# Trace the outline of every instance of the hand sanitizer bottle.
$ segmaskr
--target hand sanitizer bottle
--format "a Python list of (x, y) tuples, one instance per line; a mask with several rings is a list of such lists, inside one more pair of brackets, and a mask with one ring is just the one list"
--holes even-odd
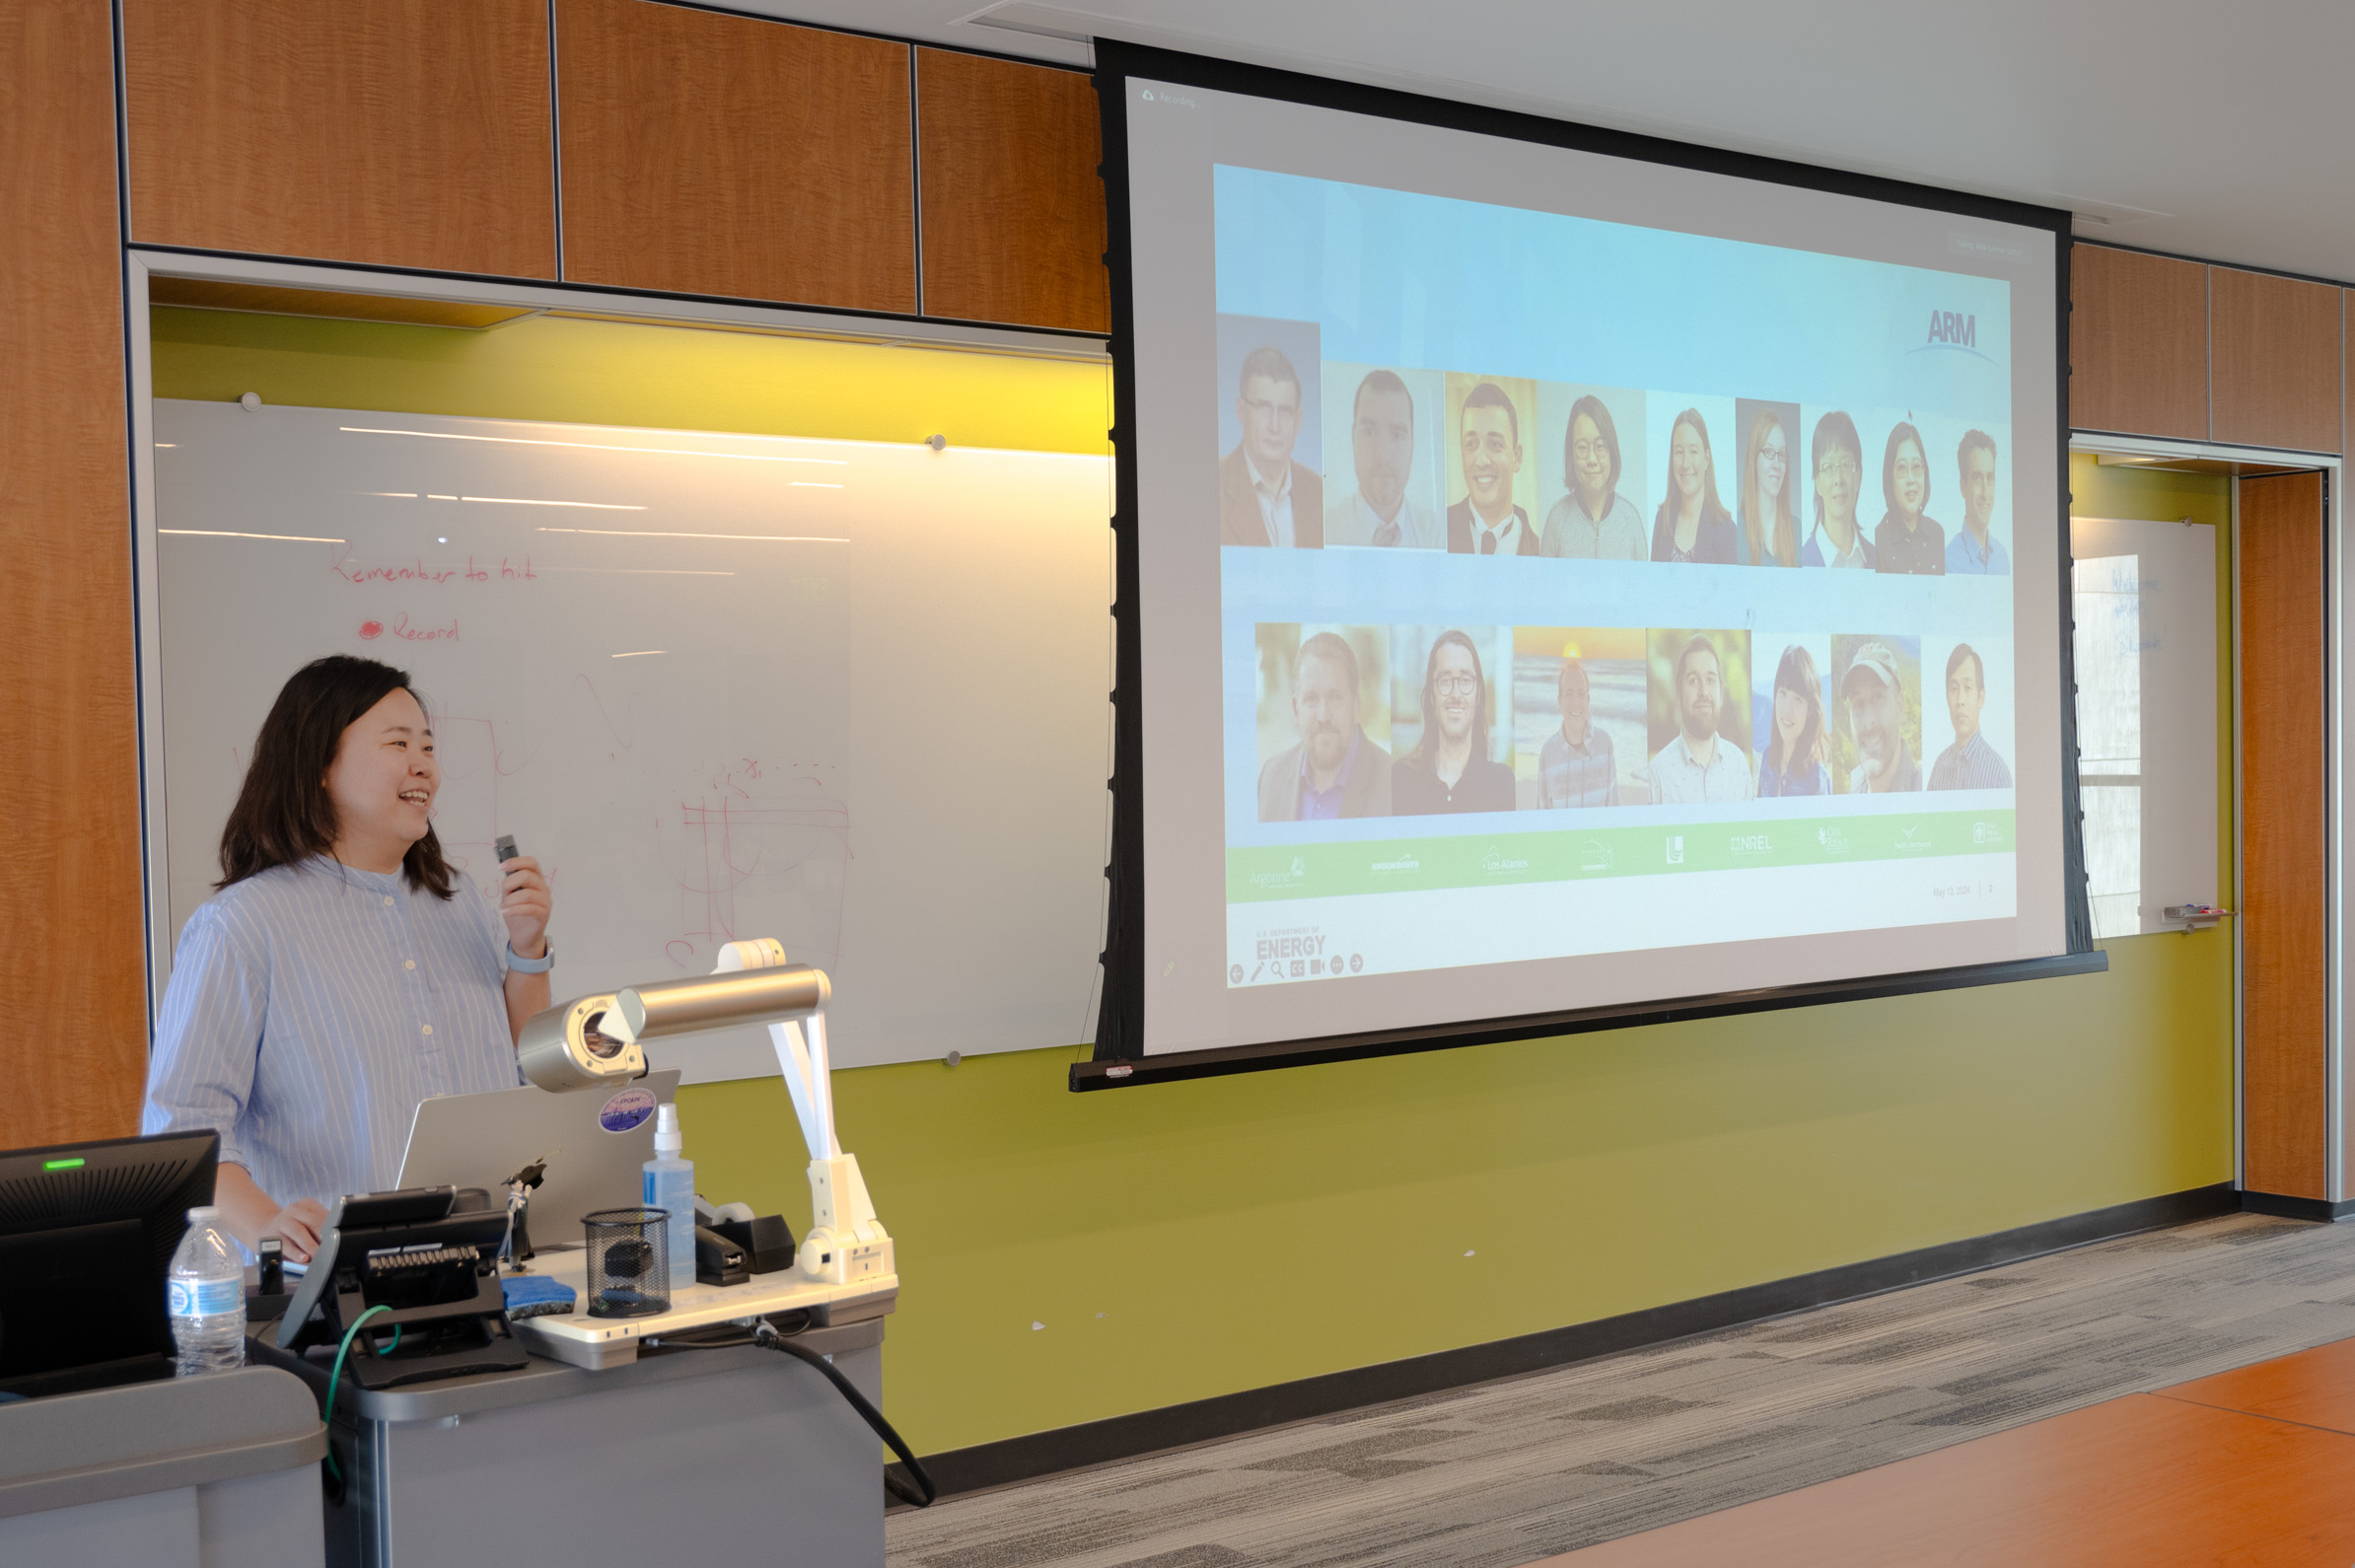
[(664, 1209), (669, 1213), (667, 1244), (670, 1293), (675, 1303), (683, 1289), (695, 1282), (695, 1240), (694, 1179), (692, 1163), (679, 1157), (682, 1146), (677, 1105), (667, 1103), (659, 1105), (655, 1137), (656, 1158), (643, 1164), (643, 1202), (646, 1207)]

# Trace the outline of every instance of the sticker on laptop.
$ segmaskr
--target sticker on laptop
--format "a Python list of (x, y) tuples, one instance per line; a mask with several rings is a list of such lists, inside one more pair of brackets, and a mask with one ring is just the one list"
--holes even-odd
[(608, 1133), (626, 1133), (640, 1126), (655, 1115), (658, 1102), (654, 1092), (639, 1087), (618, 1092), (606, 1102), (600, 1112), (600, 1125)]

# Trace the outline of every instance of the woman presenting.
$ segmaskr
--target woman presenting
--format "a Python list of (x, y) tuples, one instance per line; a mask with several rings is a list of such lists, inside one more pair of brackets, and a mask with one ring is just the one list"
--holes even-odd
[(423, 1098), (516, 1087), (515, 1038), (526, 1021), (549, 1005), (548, 886), (532, 858), (507, 861), (497, 906), (444, 857), (430, 819), (441, 776), (427, 717), (404, 673), (371, 661), (337, 655), (311, 663), (289, 679), (264, 721), (221, 844), (222, 882), (180, 932), (151, 1062), (143, 1132), (216, 1128), (223, 1144), (215, 1196), (231, 1231), (250, 1247), (276, 1237), (290, 1259), (308, 1261), (334, 1197), (392, 1186), (415, 1109)]

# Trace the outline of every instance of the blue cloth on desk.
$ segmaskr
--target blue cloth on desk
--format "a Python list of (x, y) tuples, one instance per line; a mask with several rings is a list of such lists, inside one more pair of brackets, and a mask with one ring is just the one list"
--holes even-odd
[(573, 1312), (577, 1299), (575, 1291), (568, 1285), (544, 1275), (526, 1274), (506, 1277), (502, 1282), (506, 1309), (511, 1319), (543, 1315), (568, 1315)]

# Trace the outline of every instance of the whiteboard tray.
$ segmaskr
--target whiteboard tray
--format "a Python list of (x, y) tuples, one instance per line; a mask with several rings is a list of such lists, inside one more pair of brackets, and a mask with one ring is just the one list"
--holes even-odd
[[(512, 1323), (517, 1335), (533, 1352), (596, 1371), (634, 1361), (642, 1338), (799, 1310), (809, 1310), (817, 1320), (839, 1323), (883, 1316), (894, 1310), (897, 1285), (895, 1273), (840, 1285), (812, 1281), (790, 1269), (752, 1277), (747, 1284), (725, 1288), (691, 1283), (674, 1292), (672, 1308), (665, 1313), (632, 1319), (592, 1318), (581, 1312), (526, 1318)], [(565, 1248), (537, 1253), (530, 1270), (564, 1283), (585, 1303), (586, 1248)]]

